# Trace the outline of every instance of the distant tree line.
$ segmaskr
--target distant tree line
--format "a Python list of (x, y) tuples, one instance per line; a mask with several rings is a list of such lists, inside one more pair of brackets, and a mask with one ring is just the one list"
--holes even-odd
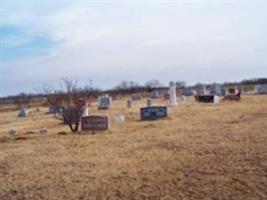
[(267, 78), (254, 78), (250, 79), (245, 79), (239, 82), (226, 82), (222, 84), (226, 86), (229, 85), (238, 85), (253, 84), (267, 84)]
[[(111, 89), (104, 91), (92, 86), (92, 84), (86, 85), (83, 87), (78, 87), (77, 81), (64, 78), (61, 81), (61, 85), (60, 89), (54, 89), (51, 86), (45, 85), (35, 93), (21, 93), (17, 95), (4, 97), (0, 98), (0, 102), (13, 102), (20, 105), (23, 104), (28, 104), (32, 99), (45, 98), (49, 97), (48, 101), (58, 101), (62, 98), (67, 96), (68, 92), (71, 90), (70, 85), (75, 86), (75, 91), (81, 96), (85, 97), (89, 99), (95, 99), (102, 94), (108, 93), (112, 96), (119, 96), (117, 95), (123, 96), (138, 93), (147, 92), (151, 92), (155, 88), (165, 87), (160, 81), (155, 79), (147, 81), (146, 83), (142, 85), (135, 81), (129, 80), (131, 81), (123, 81), (116, 86)], [(251, 79), (245, 79), (239, 82), (225, 82), (220, 85), (226, 86), (229, 85), (257, 84), (267, 84), (267, 78), (253, 78)], [(182, 88), (186, 88), (186, 83), (183, 81), (177, 81), (176, 83), (177, 87)], [(193, 87), (199, 87), (207, 84), (197, 83)]]

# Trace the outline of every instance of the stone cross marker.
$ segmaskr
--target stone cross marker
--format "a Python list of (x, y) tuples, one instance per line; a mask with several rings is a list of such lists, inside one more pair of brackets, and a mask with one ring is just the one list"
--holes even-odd
[(81, 127), (83, 131), (103, 131), (108, 129), (109, 127), (109, 121), (107, 116), (98, 116), (92, 115), (90, 116), (82, 117), (81, 122)]
[(141, 120), (153, 120), (161, 118), (164, 118), (168, 116), (167, 109), (167, 107), (165, 106), (152, 106), (154, 107), (149, 107), (141, 108), (140, 111), (141, 116)]

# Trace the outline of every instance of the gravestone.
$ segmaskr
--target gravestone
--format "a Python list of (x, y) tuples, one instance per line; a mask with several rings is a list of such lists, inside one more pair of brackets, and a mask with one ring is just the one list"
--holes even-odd
[(55, 107), (53, 106), (49, 106), (47, 114), (55, 114), (57, 111)]
[(92, 115), (90, 116), (82, 117), (81, 120), (81, 127), (83, 131), (103, 131), (108, 129), (109, 127), (109, 121), (107, 116), (98, 116)]
[(82, 115), (83, 117), (88, 116), (89, 116), (89, 104), (87, 103), (86, 102), (82, 108)]
[(267, 84), (263, 85), (257, 85), (256, 88), (256, 93), (259, 94), (267, 94)]
[(150, 94), (150, 98), (152, 99), (156, 99), (159, 98), (159, 94), (158, 90), (153, 90)]
[(228, 92), (230, 93), (228, 94), (236, 94), (236, 88), (229, 88)]
[(182, 95), (181, 97), (181, 101), (184, 102), (186, 101), (186, 96)]
[(214, 83), (213, 85), (212, 83), (210, 90), (211, 90), (211, 94), (213, 95), (222, 96), (222, 90), (223, 92), (222, 85), (220, 84)]
[(215, 95), (213, 101), (214, 104), (218, 104), (220, 100), (219, 96)]
[(123, 124), (125, 121), (125, 117), (123, 115), (119, 115), (114, 117), (116, 124)]
[(169, 101), (170, 105), (175, 106), (173, 105), (177, 105), (176, 89), (176, 85), (175, 82), (170, 82), (169, 87), (169, 97), (170, 95)]
[(197, 102), (210, 103), (214, 103), (214, 95), (196, 95), (195, 98)]
[(132, 106), (132, 100), (127, 100), (127, 108), (131, 108)]
[(149, 107), (141, 108), (140, 111), (141, 116), (141, 120), (153, 120), (167, 117), (168, 116), (167, 107), (165, 106), (152, 106), (154, 107)]
[(22, 118), (27, 116), (27, 113), (26, 108), (22, 107), (19, 112), (18, 115), (18, 117)]
[(102, 95), (99, 99), (98, 104), (98, 108), (99, 110), (104, 109), (109, 109), (109, 107), (111, 104), (112, 98), (107, 95), (103, 96)]
[(207, 90), (206, 85), (203, 85), (203, 94), (205, 95), (209, 95), (210, 93), (211, 92)]
[(147, 99), (147, 105), (149, 108), (152, 104), (152, 99)]
[(223, 101), (227, 100), (228, 101), (240, 101), (241, 99), (241, 93), (240, 92), (237, 94), (229, 94), (224, 96)]

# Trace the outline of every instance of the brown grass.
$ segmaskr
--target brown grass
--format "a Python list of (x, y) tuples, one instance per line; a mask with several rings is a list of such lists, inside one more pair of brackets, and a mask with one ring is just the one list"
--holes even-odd
[[(223, 102), (217, 105), (198, 104), (192, 99), (171, 109), (169, 118), (157, 121), (145, 122), (139, 121), (139, 107), (145, 105), (145, 101), (134, 104), (132, 109), (126, 109), (126, 101), (115, 101), (110, 111), (101, 111), (101, 113), (111, 115), (122, 114), (126, 116), (126, 123), (122, 125), (116, 125), (112, 119), (111, 130), (93, 135), (84, 133), (79, 135), (72, 134), (69, 130), (51, 115), (45, 115), (46, 108), (42, 108), (41, 113), (33, 114), (24, 119), (18, 119), (15, 112), (1, 113), (0, 120), (0, 200), (19, 199), (32, 200), (43, 199), (52, 200), (71, 199), (75, 200), (106, 199), (203, 199), (267, 199), (267, 96), (245, 96), (239, 103)], [(24, 140), (12, 140), (7, 133), (12, 128), (16, 128), (18, 137), (24, 137)], [(48, 135), (43, 135), (38, 132), (43, 128), (48, 128)], [(91, 111), (95, 114), (100, 113), (95, 108)], [(158, 104), (165, 104), (159, 100)]]

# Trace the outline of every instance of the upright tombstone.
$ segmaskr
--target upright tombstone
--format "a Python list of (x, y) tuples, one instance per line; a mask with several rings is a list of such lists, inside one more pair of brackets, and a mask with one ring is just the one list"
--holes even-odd
[(167, 107), (165, 106), (152, 106), (154, 107), (149, 107), (141, 108), (140, 111), (141, 116), (141, 120), (153, 120), (167, 117), (168, 116)]
[(56, 112), (56, 108), (53, 106), (49, 106), (47, 114), (55, 114)]
[(107, 116), (100, 116), (92, 115), (90, 116), (82, 117), (81, 120), (81, 127), (83, 131), (103, 131), (108, 129), (109, 127), (109, 121)]
[(197, 102), (208, 103), (214, 103), (214, 95), (195, 95), (195, 98)]
[(99, 110), (104, 109), (109, 109), (109, 107), (111, 104), (112, 98), (107, 95), (103, 96), (102, 95), (99, 99), (98, 104), (98, 108)]
[(203, 85), (203, 94), (206, 95), (210, 95), (210, 92), (207, 90), (206, 85)]
[(82, 116), (84, 117), (89, 116), (89, 104), (86, 102), (83, 107), (82, 109), (83, 113)]
[(213, 101), (214, 104), (218, 104), (220, 100), (219, 96), (215, 95)]
[(152, 104), (152, 99), (148, 98), (150, 99), (147, 99), (147, 107), (150, 107)]
[(18, 117), (23, 118), (27, 116), (27, 112), (25, 107), (21, 107), (21, 108), (18, 114)]
[(222, 87), (222, 85), (221, 84), (213, 83), (211, 86), (210, 90), (212, 91), (210, 91), (212, 95), (222, 96), (222, 90), (223, 92)]
[(151, 91), (150, 96), (151, 99), (155, 99), (159, 98), (159, 94), (158, 90), (155, 89)]
[(181, 101), (184, 102), (186, 101), (186, 96), (184, 95), (181, 96)]
[(127, 108), (131, 108), (132, 106), (132, 100), (130, 99), (128, 100), (127, 101)]
[(175, 81), (174, 83), (173, 81), (169, 83), (169, 101), (170, 105), (175, 106), (173, 105), (177, 105), (176, 89), (176, 86)]
[(256, 88), (256, 94), (267, 94), (267, 84), (263, 84), (261, 85), (257, 85)]

